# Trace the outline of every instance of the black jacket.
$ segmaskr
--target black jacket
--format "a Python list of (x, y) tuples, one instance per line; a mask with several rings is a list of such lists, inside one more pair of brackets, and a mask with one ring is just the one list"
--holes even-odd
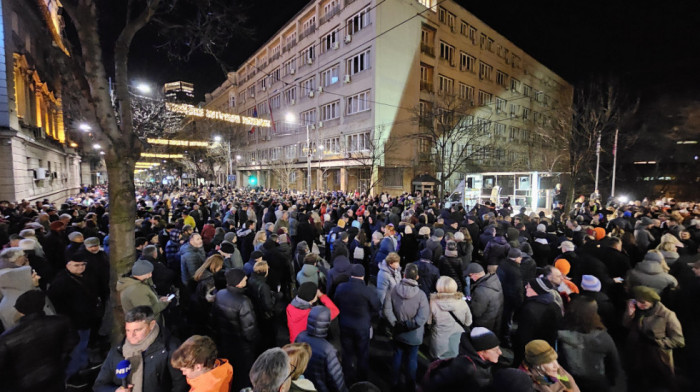
[(438, 265), (441, 276), (448, 276), (455, 280), (457, 284), (458, 288), (457, 292), (464, 292), (464, 279), (462, 273), (462, 259), (459, 257), (454, 257), (442, 256), (440, 260)]
[(371, 319), (378, 315), (381, 305), (375, 289), (368, 287), (362, 279), (350, 278), (349, 281), (342, 283), (337, 287), (333, 301), (339, 309), (339, 323), (341, 328), (347, 328), (362, 331), (369, 331), (371, 324)]
[(472, 327), (483, 327), (493, 331), (498, 331), (501, 325), (504, 302), (503, 290), (499, 278), (493, 274), (487, 274), (471, 285), (471, 302), (470, 306), (473, 319), (473, 323)]
[(432, 261), (425, 259), (420, 259), (415, 263), (418, 268), (418, 272), (419, 278), (418, 283), (420, 288), (426, 295), (429, 299), (431, 293), (436, 293), (436, 285), (437, 281), (440, 277), (441, 273), (437, 266), (433, 265)]
[(303, 376), (312, 381), (318, 392), (334, 392), (338, 391), (342, 392), (347, 391), (344, 381), (344, 376), (341, 364), (338, 358), (338, 353), (334, 346), (325, 339), (327, 335), (330, 324), (330, 310), (322, 306), (315, 306), (309, 314), (306, 331), (301, 332), (297, 337), (295, 342), (304, 342), (309, 344), (313, 352)]
[[(162, 327), (159, 334), (153, 343), (142, 353), (143, 373), (143, 392), (184, 392), (190, 389), (181, 371), (172, 367), (170, 363), (171, 355), (179, 346), (179, 342)], [(123, 343), (111, 348), (94, 383), (93, 392), (112, 392), (121, 385), (121, 380), (116, 377), (115, 370), (120, 361), (125, 359), (122, 352)]]
[(70, 318), (75, 328), (79, 330), (89, 329), (101, 314), (102, 309), (98, 308), (99, 300), (97, 282), (86, 271), (81, 277), (74, 275), (64, 269), (57, 274), (48, 291), (48, 295), (54, 305), (57, 313), (66, 315)]
[(80, 252), (85, 256), (87, 264), (86, 267), (86, 273), (96, 278), (100, 297), (105, 304), (110, 294), (109, 291), (110, 266), (108, 257), (104, 251), (100, 251), (94, 254), (83, 248)]
[(510, 301), (510, 303), (516, 306), (522, 303), (524, 299), (524, 287), (520, 265), (516, 262), (508, 258), (500, 264), (497, 270), (497, 275), (500, 280), (503, 291), (504, 299), (506, 302)]
[(245, 344), (248, 347), (253, 347), (257, 344), (257, 340), (259, 336), (255, 312), (252, 304), (249, 298), (244, 295), (245, 288), (229, 287), (225, 289), (217, 292), (215, 302), (212, 311), (214, 316), (215, 328), (221, 353), (226, 355), (235, 355), (237, 346)]
[(562, 313), (560, 307), (554, 302), (554, 298), (551, 293), (547, 293), (527, 298), (517, 315), (518, 327), (514, 341), (514, 347), (515, 363), (520, 363), (523, 357), (525, 345), (531, 341), (537, 339), (541, 339), (546, 341), (554, 348), (559, 327), (562, 320)]
[(68, 355), (78, 341), (78, 335), (71, 327), (69, 319), (64, 316), (47, 316), (42, 312), (23, 316), (15, 327), (0, 335), (0, 378), (3, 384), (0, 390), (5, 391), (64, 391), (64, 369)]
[(473, 347), (468, 334), (464, 332), (460, 338), (459, 354), (457, 357), (445, 360), (441, 360), (431, 365), (432, 369), (425, 376), (423, 382), (423, 391), (427, 392), (450, 391), (483, 391), (492, 383), (493, 379), (491, 369), (493, 364), (485, 361), (480, 358)]
[(339, 284), (346, 282), (350, 279), (352, 266), (347, 256), (339, 256), (334, 260), (333, 267), (329, 270), (327, 279), (326, 294), (333, 299), (335, 296), (335, 291)]
[(246, 293), (252, 302), (258, 321), (261, 321), (270, 319), (274, 316), (275, 310), (275, 302), (272, 291), (268, 284), (266, 282), (266, 277), (257, 273), (253, 273), (248, 280), (246, 289)]
[(291, 258), (288, 260), (279, 248), (279, 244), (268, 238), (261, 248), (264, 255), (264, 260), (268, 262), (269, 266), (269, 271), (267, 281), (269, 286), (276, 289), (278, 285), (284, 285), (291, 282), (291, 276), (290, 272), (291, 264)]

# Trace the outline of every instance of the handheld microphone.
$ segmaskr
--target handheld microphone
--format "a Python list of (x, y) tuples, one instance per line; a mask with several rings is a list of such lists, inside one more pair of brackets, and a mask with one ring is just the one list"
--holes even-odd
[(129, 360), (124, 359), (118, 363), (115, 372), (116, 377), (121, 380), (122, 387), (127, 388), (127, 377), (129, 376), (131, 369), (131, 364)]

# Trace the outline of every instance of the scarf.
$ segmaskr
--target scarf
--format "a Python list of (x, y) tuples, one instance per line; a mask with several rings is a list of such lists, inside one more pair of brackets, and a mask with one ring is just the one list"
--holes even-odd
[(559, 382), (564, 386), (566, 391), (572, 391), (571, 379), (567, 376), (561, 372), (561, 368), (557, 370), (557, 374), (556, 378), (551, 377), (545, 373), (541, 366), (534, 366), (527, 368), (529, 370), (531, 377), (536, 384), (540, 385), (549, 386)]
[(122, 351), (124, 358), (130, 361), (131, 365), (131, 370), (129, 378), (130, 382), (134, 386), (132, 392), (143, 392), (143, 357), (142, 353), (155, 341), (160, 332), (159, 325), (156, 323), (154, 327), (143, 341), (135, 345), (130, 344), (126, 339), (123, 346)]

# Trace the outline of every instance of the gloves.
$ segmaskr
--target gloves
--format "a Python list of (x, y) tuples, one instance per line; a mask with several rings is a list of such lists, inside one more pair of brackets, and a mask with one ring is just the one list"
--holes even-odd
[(406, 320), (404, 321), (397, 321), (394, 326), (393, 329), (393, 333), (394, 335), (403, 333), (411, 331), (417, 329), (418, 327), (414, 320)]

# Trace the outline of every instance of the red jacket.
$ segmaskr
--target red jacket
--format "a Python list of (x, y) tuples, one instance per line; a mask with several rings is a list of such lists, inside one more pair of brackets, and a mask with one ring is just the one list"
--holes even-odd
[[(306, 330), (308, 315), (311, 310), (311, 306), (304, 302), (299, 302), (298, 296), (287, 306), (286, 311), (290, 338), (290, 342), (294, 342), (298, 334)], [(331, 320), (335, 319), (339, 314), (339, 310), (329, 297), (324, 294), (319, 299), (323, 305), (329, 308), (331, 315)]]
[(216, 230), (213, 224), (205, 224), (202, 229), (201, 235), (203, 242), (205, 245), (209, 245), (215, 235)]

